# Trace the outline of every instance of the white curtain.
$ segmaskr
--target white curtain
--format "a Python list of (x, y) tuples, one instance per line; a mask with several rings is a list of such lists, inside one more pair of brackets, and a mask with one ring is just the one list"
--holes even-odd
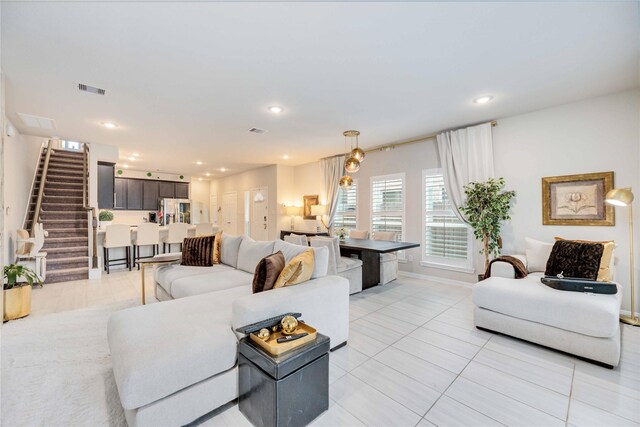
[(320, 164), (323, 177), (323, 184), (326, 197), (328, 221), (327, 226), (331, 229), (337, 208), (339, 185), (340, 178), (343, 176), (345, 157), (346, 156), (342, 155), (324, 159), (321, 159)]
[(438, 154), (443, 172), (445, 188), (451, 201), (454, 212), (458, 218), (466, 223), (469, 223), (459, 209), (465, 202), (464, 186), (472, 182), (482, 182), (494, 177), (492, 138), (492, 127), (490, 123), (453, 131), (447, 131), (437, 135)]

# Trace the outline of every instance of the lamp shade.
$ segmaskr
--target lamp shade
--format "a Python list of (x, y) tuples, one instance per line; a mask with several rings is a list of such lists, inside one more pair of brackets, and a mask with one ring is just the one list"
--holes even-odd
[(293, 206), (287, 206), (286, 209), (286, 214), (293, 217), (296, 216), (301, 216), (302, 212), (302, 208), (301, 207)]
[(325, 205), (312, 205), (311, 208), (311, 215), (314, 216), (320, 216), (327, 215), (327, 206)]
[(605, 198), (605, 202), (612, 205), (619, 206), (627, 206), (631, 204), (634, 200), (634, 196), (630, 188), (617, 188), (611, 190), (606, 194)]
[(345, 162), (345, 170), (350, 173), (354, 173), (358, 171), (360, 168), (360, 161), (354, 157), (349, 157)]

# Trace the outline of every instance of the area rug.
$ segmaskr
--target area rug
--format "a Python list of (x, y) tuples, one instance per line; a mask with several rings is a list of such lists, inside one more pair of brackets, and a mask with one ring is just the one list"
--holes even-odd
[(106, 335), (107, 321), (112, 312), (137, 305), (137, 301), (132, 300), (90, 308), (53, 314), (37, 318), (27, 318), (6, 323), (1, 329), (0, 353), (1, 361), (0, 424), (6, 426), (126, 426), (124, 413), (120, 403), (112, 371)]

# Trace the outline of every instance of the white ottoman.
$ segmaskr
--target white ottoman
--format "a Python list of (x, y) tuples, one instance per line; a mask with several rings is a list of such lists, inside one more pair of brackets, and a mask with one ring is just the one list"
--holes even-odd
[(620, 336), (619, 317), (622, 295), (622, 290), (618, 284), (618, 294), (609, 295), (562, 291), (550, 288), (540, 282), (541, 274), (532, 274), (523, 279), (513, 279), (501, 277), (492, 277), (476, 284), (473, 289), (474, 319), (476, 327), (505, 334), (556, 349), (612, 367), (618, 366), (620, 355)]

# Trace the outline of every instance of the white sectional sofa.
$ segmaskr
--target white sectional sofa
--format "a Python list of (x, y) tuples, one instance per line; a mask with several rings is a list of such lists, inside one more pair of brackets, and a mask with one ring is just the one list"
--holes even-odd
[(238, 397), (237, 344), (242, 335), (235, 332), (235, 328), (288, 312), (301, 312), (305, 321), (330, 338), (332, 349), (341, 346), (348, 338), (349, 282), (339, 276), (327, 276), (328, 252), (314, 247), (316, 269), (310, 281), (297, 285), (253, 294), (251, 286), (254, 269), (261, 258), (281, 249), (287, 261), (306, 248), (279, 241), (257, 242), (242, 237), (224, 236), (222, 246), (222, 263), (213, 267), (189, 267), (174, 265), (160, 267), (155, 272), (157, 296), (165, 302), (136, 307), (118, 312), (109, 318), (108, 337), (116, 383), (129, 426), (177, 426), (186, 424)]
[(618, 284), (618, 293), (613, 295), (595, 294), (555, 290), (543, 284), (540, 280), (544, 275), (540, 270), (544, 264), (537, 260), (529, 260), (525, 255), (514, 255), (525, 264), (531, 274), (521, 279), (515, 279), (515, 271), (511, 264), (504, 262), (496, 262), (492, 264), (491, 277), (474, 285), (472, 298), (474, 303), (474, 324), (479, 328), (501, 333), (569, 353), (611, 367), (618, 366), (620, 355), (620, 336), (619, 315), (622, 298), (622, 288)]

